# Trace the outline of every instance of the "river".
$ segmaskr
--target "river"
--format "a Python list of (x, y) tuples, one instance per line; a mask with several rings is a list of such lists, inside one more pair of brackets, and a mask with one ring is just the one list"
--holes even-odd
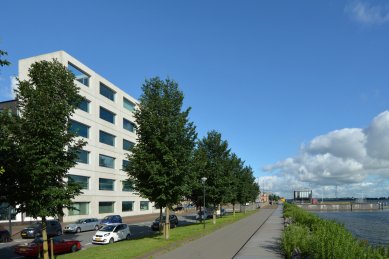
[(334, 220), (338, 222), (343, 224), (351, 233), (359, 239), (363, 240), (367, 240), (370, 244), (375, 245), (382, 245), (389, 246), (389, 208), (384, 210), (370, 211), (353, 211), (319, 212), (315, 213), (320, 217), (324, 219)]

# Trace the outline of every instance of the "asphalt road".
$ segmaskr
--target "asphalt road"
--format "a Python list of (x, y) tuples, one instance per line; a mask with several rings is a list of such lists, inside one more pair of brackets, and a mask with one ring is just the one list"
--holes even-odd
[[(11, 242), (7, 243), (0, 243), (0, 259), (8, 259), (25, 258), (14, 253), (14, 247), (18, 244), (23, 243), (27, 243), (32, 241), (32, 239), (23, 239), (15, 239)], [(95, 233), (95, 231), (87, 231), (89, 232), (73, 233), (68, 233), (61, 235), (65, 239), (75, 239), (81, 241), (82, 249), (87, 249), (97, 245), (92, 244), (92, 237)], [(129, 224), (130, 230), (132, 234), (132, 238), (136, 238), (149, 235), (154, 233), (150, 228), (152, 221), (147, 221), (138, 223)], [(195, 223), (195, 214), (182, 215), (184, 216), (177, 215), (178, 217), (179, 223), (178, 227)]]

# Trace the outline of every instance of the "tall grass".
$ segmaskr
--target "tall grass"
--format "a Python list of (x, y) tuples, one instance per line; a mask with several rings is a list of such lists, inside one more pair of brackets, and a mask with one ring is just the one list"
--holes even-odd
[(383, 247), (374, 247), (369, 245), (365, 242), (359, 241), (340, 224), (334, 221), (324, 220), (315, 215), (304, 210), (294, 205), (289, 204), (285, 204), (284, 209), (284, 218), (290, 218), (293, 223), (285, 228), (282, 237), (281, 246), (284, 254), (287, 258), (291, 258), (293, 252), (298, 251), (303, 258), (310, 258), (321, 259), (334, 258), (338, 259), (347, 258), (389, 258), (389, 251)]

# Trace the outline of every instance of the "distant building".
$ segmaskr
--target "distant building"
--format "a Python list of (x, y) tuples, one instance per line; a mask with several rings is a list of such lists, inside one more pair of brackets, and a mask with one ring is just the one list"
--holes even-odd
[(303, 203), (311, 202), (312, 198), (312, 190), (295, 190), (294, 193), (294, 202), (298, 202)]

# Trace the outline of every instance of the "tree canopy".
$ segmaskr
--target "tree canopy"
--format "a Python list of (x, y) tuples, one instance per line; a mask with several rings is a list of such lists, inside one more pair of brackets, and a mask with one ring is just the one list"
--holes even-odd
[(129, 164), (126, 170), (131, 181), (135, 182), (135, 189), (139, 191), (143, 196), (163, 207), (169, 207), (181, 201), (182, 197), (189, 193), (189, 185), (191, 170), (191, 161), (196, 137), (195, 126), (188, 119), (190, 108), (182, 111), (184, 95), (179, 89), (178, 85), (175, 81), (168, 79), (164, 81), (156, 77), (145, 81), (142, 88), (143, 93), (140, 99), (139, 107), (135, 113), (135, 118), (138, 141), (129, 157)]

